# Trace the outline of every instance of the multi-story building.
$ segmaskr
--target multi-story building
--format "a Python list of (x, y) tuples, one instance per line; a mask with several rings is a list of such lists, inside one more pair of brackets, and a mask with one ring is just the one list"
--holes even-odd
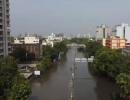
[(130, 26), (127, 24), (122, 24), (117, 26), (116, 27), (116, 36), (119, 36), (121, 38), (125, 38), (127, 41), (127, 43), (130, 43)]
[(15, 38), (14, 43), (12, 45), (12, 51), (16, 50), (18, 48), (23, 48), (28, 52), (34, 55), (34, 58), (37, 59), (41, 57), (42, 55), (42, 40), (41, 42), (40, 37), (31, 35), (28, 35), (24, 37)]
[(14, 39), (14, 43), (17, 44), (24, 44), (22, 43), (27, 44), (38, 44), (40, 42), (40, 38), (38, 36), (28, 35), (27, 36), (16, 38)]
[(105, 25), (100, 25), (102, 26), (97, 26), (96, 33), (96, 39), (98, 40), (102, 40), (104, 38), (109, 38), (107, 37), (111, 36), (112, 32), (112, 29), (109, 27)]
[(11, 44), (9, 43), (10, 37), (10, 18), (9, 9), (10, 11), (9, 4), (9, 0), (0, 0), (0, 57), (4, 57), (8, 56), (8, 55), (11, 51), (11, 47), (9, 45)]
[[(112, 36), (108, 38), (103, 41), (103, 45), (112, 49), (121, 49), (126, 47), (126, 40), (123, 38), (121, 38), (116, 36)], [(105, 43), (104, 44), (104, 42), (105, 42)]]

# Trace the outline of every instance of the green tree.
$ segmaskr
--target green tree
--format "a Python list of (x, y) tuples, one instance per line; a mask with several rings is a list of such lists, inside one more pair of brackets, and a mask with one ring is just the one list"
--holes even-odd
[(112, 78), (114, 78), (119, 74), (121, 70), (124, 66), (124, 63), (121, 63), (125, 60), (123, 58), (125, 57), (120, 53), (115, 50), (114, 50), (107, 48), (103, 48), (99, 50), (96, 54), (96, 55), (93, 65), (93, 69), (98, 73), (108, 76)]
[(31, 87), (29, 83), (26, 79), (21, 76), (17, 76), (14, 81), (11, 89), (8, 96), (8, 100), (29, 100), (29, 99), (31, 92)]
[(6, 95), (7, 94), (7, 90), (8, 92), (10, 88), (11, 88), (13, 79), (15, 75), (16, 76), (18, 74), (17, 69), (17, 65), (15, 61), (12, 57), (6, 57), (8, 58), (1, 59), (0, 62), (0, 95)]
[(121, 90), (121, 92), (124, 98), (129, 98), (130, 100), (130, 75), (124, 74), (126, 73), (122, 73), (118, 75), (116, 79), (116, 82), (119, 86)]
[(52, 66), (52, 62), (50, 58), (46, 57), (47, 58), (43, 58), (40, 63), (37, 67), (39, 70), (43, 71), (43, 72), (47, 70)]
[(55, 51), (60, 52), (66, 52), (67, 51), (67, 47), (64, 41), (60, 42), (59, 42), (54, 45), (54, 47)]
[(95, 41), (88, 41), (90, 42), (86, 42), (86, 55), (87, 57), (94, 56), (95, 56), (97, 51), (103, 47), (101, 44)]

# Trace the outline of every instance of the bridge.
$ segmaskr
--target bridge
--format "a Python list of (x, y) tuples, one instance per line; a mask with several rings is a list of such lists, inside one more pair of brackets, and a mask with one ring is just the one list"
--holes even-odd
[(85, 48), (87, 46), (85, 44), (81, 44), (71, 43), (72, 44), (67, 44), (67, 47), (81, 47)]

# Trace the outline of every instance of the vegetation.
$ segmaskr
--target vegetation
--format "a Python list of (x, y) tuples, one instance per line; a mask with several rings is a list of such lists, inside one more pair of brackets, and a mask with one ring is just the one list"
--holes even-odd
[(39, 64), (37, 66), (38, 70), (43, 71), (41, 72), (45, 72), (47, 70), (53, 65), (51, 59), (47, 57), (45, 58), (43, 58)]
[(121, 90), (122, 98), (123, 96), (126, 100), (130, 99), (130, 75), (129, 75), (125, 73), (121, 73), (116, 77), (116, 81), (119, 86), (120, 86)]
[[(21, 91), (23, 91), (24, 92), (30, 90), (31, 88), (30, 89), (29, 84), (24, 84), (27, 82), (23, 77), (21, 81), (21, 77), (18, 72), (17, 67), (16, 61), (11, 57), (6, 57), (8, 58), (4, 58), (0, 60), (0, 96), (3, 96), (7, 98), (9, 97), (9, 94), (14, 95), (15, 93), (15, 96), (21, 96), (21, 98), (17, 99), (16, 98), (12, 98), (12, 95), (10, 99), (6, 99), (9, 100), (23, 100), (22, 98), (25, 96), (27, 98), (29, 97), (30, 93), (26, 94), (18, 93)], [(17, 91), (13, 91), (17, 88), (14, 86), (18, 86), (20, 88), (16, 90), (18, 91), (16, 92)], [(19, 78), (19, 81), (16, 81), (16, 76), (18, 80)], [(24, 87), (25, 87), (24, 90), (24, 91), (22, 89)], [(26, 100), (28, 99), (23, 99)]]
[(13, 84), (10, 91), (8, 96), (8, 100), (28, 100), (31, 93), (31, 88), (29, 83), (28, 80), (27, 80), (20, 76), (17, 76), (14, 80)]
[(53, 64), (54, 63), (59, 60), (59, 55), (65, 55), (67, 51), (67, 49), (66, 42), (64, 41), (60, 42), (59, 42), (54, 45), (54, 47), (48, 46), (44, 46), (43, 49), (43, 57), (39, 64), (38, 64), (37, 68), (43, 72), (44, 72), (50, 68)]
[[(83, 44), (82, 43), (86, 45), (86, 47), (85, 49), (81, 48), (78, 48), (78, 50), (84, 53), (86, 57), (95, 56), (94, 61), (93, 63), (89, 63), (90, 67), (90, 68), (94, 74), (97, 74), (103, 76), (108, 77), (116, 82), (117, 85), (119, 86), (121, 95), (120, 95), (123, 100), (130, 100), (130, 56), (126, 56), (122, 55), (121, 50), (113, 50), (109, 48), (104, 47), (99, 43), (97, 41), (93, 41), (86, 39), (78, 39), (74, 38), (75, 39), (70, 40), (79, 44)], [(122, 100), (121, 98), (120, 100)]]
[(121, 50), (114, 50), (104, 47), (100, 46), (102, 45), (95, 41), (90, 41), (86, 43), (86, 48), (84, 52), (86, 56), (95, 56), (95, 57), (94, 61), (90, 67), (94, 73), (100, 75), (108, 77), (115, 81), (116, 81), (117, 84), (121, 90), (121, 93), (124, 99), (129, 100), (130, 98), (130, 58), (129, 56), (125, 56), (121, 54)]
[(14, 76), (18, 75), (17, 74), (17, 67), (16, 63), (13, 58), (12, 58), (8, 57), (10, 58), (5, 58), (0, 60), (0, 95), (6, 95), (8, 90), (11, 88)]

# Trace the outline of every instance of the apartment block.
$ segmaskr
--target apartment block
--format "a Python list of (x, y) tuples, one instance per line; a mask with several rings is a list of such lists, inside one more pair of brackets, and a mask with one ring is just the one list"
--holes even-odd
[(99, 25), (101, 26), (97, 26), (96, 33), (96, 39), (99, 40), (103, 40), (101, 39), (107, 38), (112, 35), (112, 29), (109, 27), (105, 25)]
[(11, 53), (11, 49), (10, 42), (9, 43), (10, 39), (10, 16), (9, 12), (10, 12), (9, 4), (9, 0), (0, 0), (0, 57), (4, 57), (8, 56), (9, 53)]
[(116, 26), (116, 36), (119, 36), (121, 38), (125, 38), (127, 41), (127, 43), (130, 43), (130, 26), (128, 24), (124, 24), (123, 22), (123, 24)]

